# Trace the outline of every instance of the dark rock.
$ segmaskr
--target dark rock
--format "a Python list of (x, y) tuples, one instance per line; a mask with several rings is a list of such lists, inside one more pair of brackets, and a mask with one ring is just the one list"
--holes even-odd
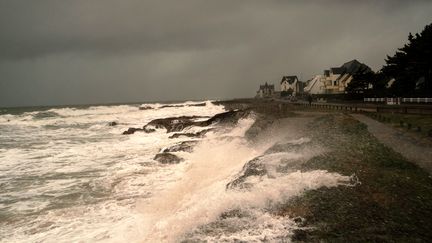
[[(167, 130), (167, 133), (173, 132), (177, 132), (181, 131), (187, 127), (196, 126), (202, 127), (211, 125), (215, 123), (222, 124), (233, 124), (237, 123), (239, 119), (243, 118), (249, 114), (249, 111), (237, 110), (231, 110), (231, 111), (220, 113), (204, 121), (195, 121), (196, 119), (205, 118), (209, 118), (205, 116), (189, 116), (173, 117), (157, 119), (151, 121), (143, 127), (143, 130), (151, 132), (155, 129), (159, 129), (163, 128)], [(185, 132), (184, 136), (194, 137), (203, 135), (202, 133), (198, 134), (186, 134)], [(177, 136), (182, 136), (180, 135), (174, 135)]]
[(297, 224), (301, 223), (302, 222), (302, 218), (301, 217), (297, 217), (292, 220)]
[(154, 159), (155, 160), (163, 164), (174, 164), (179, 163), (184, 160), (178, 156), (171, 153), (163, 152), (164, 153), (160, 153), (155, 156)]
[(189, 106), (197, 107), (200, 106), (206, 106), (206, 103), (204, 102), (202, 103), (192, 104), (186, 105)]
[(293, 231), (294, 233), (291, 239), (293, 241), (297, 241), (304, 242), (308, 239), (307, 234), (308, 233), (304, 230), (300, 229), (296, 229)]
[(128, 135), (133, 134), (137, 131), (143, 131), (143, 129), (139, 128), (129, 128), (128, 130), (123, 132), (122, 134), (124, 135)]
[(140, 109), (138, 110), (145, 110), (154, 109), (150, 106), (142, 106), (138, 108)]
[(249, 113), (248, 111), (242, 110), (231, 110), (229, 111), (217, 114), (211, 118), (204, 122), (208, 125), (215, 123), (221, 123), (225, 124), (226, 123), (230, 123), (234, 124), (236, 123), (242, 118), (246, 117)]
[(145, 127), (144, 126), (142, 130), (147, 133), (151, 133), (156, 131), (156, 129)]
[(178, 151), (187, 152), (192, 152), (193, 148), (199, 141), (193, 140), (189, 141), (184, 141), (175, 145), (172, 146), (168, 148), (165, 148), (162, 152), (166, 153), (169, 152), (180, 152)]
[(252, 176), (262, 176), (267, 174), (268, 172), (265, 166), (261, 163), (260, 162), (260, 158), (262, 157), (258, 157), (246, 163), (240, 173), (241, 175), (233, 181), (229, 182), (226, 186), (227, 189), (232, 189), (236, 188), (238, 189), (249, 188), (252, 186), (244, 182), (247, 180), (247, 177)]
[(248, 216), (246, 212), (242, 211), (239, 209), (234, 209), (229, 211), (221, 213), (221, 215), (219, 216), (221, 219), (236, 218), (240, 218)]
[(176, 133), (174, 134), (169, 137), (170, 139), (177, 138), (182, 137), (180, 136), (191, 137), (195, 137), (199, 136), (194, 133)]
[(300, 217), (296, 217), (294, 219), (293, 217), (293, 221), (297, 224), (296, 225), (300, 227), (305, 227), (306, 225), (306, 220), (304, 218)]
[(183, 116), (179, 117), (173, 117), (157, 119), (153, 120), (146, 125), (145, 124), (144, 129), (154, 127), (158, 129), (161, 128), (165, 128), (169, 134), (169, 132), (174, 132), (183, 130), (184, 128), (189, 127), (193, 125), (199, 125), (202, 123), (200, 122), (195, 122), (194, 119), (203, 118), (205, 118), (201, 116)]
[(159, 107), (159, 109), (164, 108), (170, 108), (183, 107), (187, 107), (202, 106), (206, 106), (206, 104), (204, 101), (203, 103), (191, 104), (184, 104), (168, 105), (164, 105)]
[(162, 105), (164, 106), (160, 106), (159, 109), (166, 108), (180, 107), (184, 107), (186, 105)]
[(175, 133), (168, 138), (177, 138), (183, 136), (190, 137), (199, 138), (203, 137), (206, 133), (214, 129), (206, 129), (199, 132), (195, 133)]
[(108, 125), (110, 126), (114, 126), (118, 125), (118, 123), (114, 121), (113, 122), (109, 122)]

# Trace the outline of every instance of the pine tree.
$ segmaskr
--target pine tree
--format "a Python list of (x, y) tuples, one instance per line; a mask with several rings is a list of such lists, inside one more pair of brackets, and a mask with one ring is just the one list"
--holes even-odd
[(415, 96), (432, 97), (432, 24), (428, 24), (420, 34), (416, 34), (413, 36), (410, 32), (408, 38), (408, 43), (401, 48), (392, 56), (387, 56), (386, 64), (382, 69), (382, 73), (389, 79), (393, 78), (396, 79), (390, 89), (391, 94), (402, 97)]
[(350, 94), (364, 94), (369, 92), (367, 92), (373, 85), (373, 84), (375, 80), (375, 75), (374, 73), (369, 71), (369, 72), (358, 71), (357, 73), (353, 74), (353, 79), (351, 80), (346, 88), (346, 92)]

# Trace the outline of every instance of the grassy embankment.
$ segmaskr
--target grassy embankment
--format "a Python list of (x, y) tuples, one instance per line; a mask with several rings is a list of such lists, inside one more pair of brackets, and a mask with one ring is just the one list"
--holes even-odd
[(400, 130), (401, 131), (410, 133), (414, 135), (419, 135), (423, 137), (428, 137), (432, 139), (432, 115), (417, 115), (413, 114), (383, 113), (367, 113), (368, 116), (377, 120), (384, 123), (387, 123)]
[[(302, 196), (295, 198), (278, 208), (274, 213), (280, 215), (295, 217), (301, 216), (306, 219), (304, 223), (305, 229), (296, 230), (292, 240), (299, 242), (432, 242), (432, 177), (426, 172), (397, 153), (382, 144), (368, 132), (366, 126), (349, 116), (338, 111), (329, 111), (312, 122), (307, 130), (313, 142), (327, 148), (327, 152), (308, 161), (302, 165), (301, 170), (322, 169), (346, 175), (356, 175), (361, 183), (353, 187), (342, 186), (308, 191)], [(250, 108), (264, 116), (273, 119), (296, 116), (295, 111), (310, 111), (312, 109), (295, 107), (286, 104), (282, 105), (270, 101), (239, 100), (223, 103), (229, 108)]]
[(347, 175), (355, 174), (359, 179), (361, 184), (351, 187), (342, 186), (334, 188), (324, 188), (307, 192), (301, 197), (296, 198), (285, 205), (281, 205), (277, 214), (304, 217), (306, 221), (305, 226), (311, 226), (311, 230), (298, 230), (294, 236), (295, 241), (315, 242), (430, 242), (432, 237), (432, 179), (429, 174), (413, 164), (407, 161), (399, 154), (381, 144), (371, 135), (367, 131), (367, 127), (345, 114), (330, 113), (317, 119), (311, 124), (310, 135), (314, 141), (328, 148), (328, 152), (310, 160), (303, 165), (303, 170), (322, 169)]

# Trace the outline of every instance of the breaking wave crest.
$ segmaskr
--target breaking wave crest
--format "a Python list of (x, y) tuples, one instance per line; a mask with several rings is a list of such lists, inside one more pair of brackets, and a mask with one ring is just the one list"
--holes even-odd
[[(146, 242), (175, 242), (180, 240), (211, 241), (244, 241), (259, 242), (265, 240), (273, 240), (288, 239), (296, 225), (292, 219), (271, 214), (269, 209), (296, 196), (300, 196), (304, 191), (316, 189), (322, 187), (331, 187), (341, 185), (351, 185), (351, 177), (328, 172), (323, 170), (307, 171), (294, 171), (287, 173), (279, 173), (275, 170), (262, 176), (248, 176), (248, 183), (253, 185), (246, 190), (228, 188), (229, 183), (239, 177), (239, 173), (247, 163), (257, 157), (269, 166), (281, 165), (283, 161), (293, 161), (312, 157), (311, 153), (272, 153), (263, 155), (266, 151), (280, 141), (275, 139), (267, 139), (265, 144), (261, 143), (259, 147), (249, 144), (243, 135), (255, 120), (250, 118), (239, 121), (239, 125), (221, 138), (221, 134), (215, 134), (200, 143), (187, 158), (188, 164), (180, 179), (158, 195), (141, 202), (138, 207), (145, 219), (142, 235)], [(296, 145), (310, 142), (309, 138), (301, 138), (288, 141), (288, 143)], [(242, 212), (231, 217), (226, 217), (231, 212)]]
[[(133, 242), (222, 241), (232, 242), (239, 241), (257, 242), (289, 240), (293, 230), (299, 227), (291, 218), (274, 214), (272, 209), (294, 197), (300, 196), (306, 191), (322, 187), (347, 186), (353, 185), (352, 177), (322, 170), (302, 171), (295, 166), (320, 154), (323, 150), (313, 144), (310, 138), (301, 136), (285, 127), (282, 135), (266, 137), (257, 142), (247, 141), (245, 134), (254, 123), (256, 118), (253, 114), (240, 120), (234, 126), (215, 126), (202, 138), (174, 137), (164, 129), (158, 129), (150, 133), (140, 132), (126, 136), (121, 134), (129, 127), (141, 127), (154, 119), (195, 115), (209, 118), (226, 110), (208, 101), (171, 104), (154, 104), (57, 108), (13, 114), (0, 114), (0, 171), (6, 172), (0, 177), (0, 242), (65, 242), (70, 241)], [(172, 154), (181, 158), (183, 162), (176, 164), (162, 164), (153, 159), (158, 152), (177, 145)], [(182, 132), (193, 133), (209, 127), (189, 127)], [(182, 150), (180, 144), (193, 147)]]

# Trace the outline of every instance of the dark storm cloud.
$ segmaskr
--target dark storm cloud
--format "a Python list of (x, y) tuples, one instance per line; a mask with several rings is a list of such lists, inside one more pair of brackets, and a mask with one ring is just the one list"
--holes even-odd
[[(400, 10), (418, 4), (422, 4), (427, 1), (321, 1), (314, 3), (310, 1), (277, 1), (273, 2), (245, 1), (138, 1), (131, 0), (127, 1), (108, 0), (92, 1), (81, 0), (73, 1), (35, 1), (12, 0), (0, 2), (0, 28), (2, 35), (0, 42), (0, 58), (5, 59), (37, 57), (62, 52), (77, 52), (84, 51), (104, 53), (112, 53), (133, 51), (138, 50), (147, 52), (165, 50), (176, 50), (208, 48), (221, 48), (240, 44), (250, 38), (262, 30), (256, 28), (269, 28), (273, 24), (280, 25), (271, 21), (283, 21), (290, 20), (289, 15), (299, 16), (298, 23), (320, 21), (314, 16), (320, 13), (297, 12), (308, 8), (331, 12), (335, 8), (335, 19), (340, 13), (336, 12), (351, 11), (355, 8), (368, 7), (374, 12), (374, 8), (381, 8), (383, 14), (393, 9)], [(286, 14), (285, 19), (280, 17), (280, 7)], [(356, 25), (348, 20), (341, 20), (350, 24)], [(340, 29), (340, 25), (329, 26)], [(272, 16), (274, 10), (276, 15)]]
[(0, 0), (0, 106), (17, 105), (131, 101), (136, 100), (161, 100), (252, 96), (259, 82), (267, 81), (276, 83), (283, 74), (297, 74), (304, 80), (330, 66), (337, 66), (355, 57), (375, 69), (381, 68), (386, 54), (390, 54), (404, 43), (409, 32), (418, 32), (431, 21), (432, 3), (428, 1), (372, 1), (323, 0), (319, 1), (294, 1), (220, 0), (216, 1), (186, 0), (179, 1), (105, 0), (46, 1)]
[(233, 19), (239, 4), (231, 3), (226, 8), (207, 1), (187, 1), (175, 2), (153, 1), (119, 1), (105, 0), (103, 1), (15, 1), (3, 2), (0, 7), (0, 28), (2, 32), (0, 43), (1, 58), (7, 59), (35, 57), (57, 53), (86, 51), (104, 53), (112, 53), (133, 51), (138, 50), (148, 52), (164, 50), (178, 50), (227, 46), (240, 42), (239, 38), (247, 36), (247, 31), (251, 31), (250, 27), (245, 26)]

